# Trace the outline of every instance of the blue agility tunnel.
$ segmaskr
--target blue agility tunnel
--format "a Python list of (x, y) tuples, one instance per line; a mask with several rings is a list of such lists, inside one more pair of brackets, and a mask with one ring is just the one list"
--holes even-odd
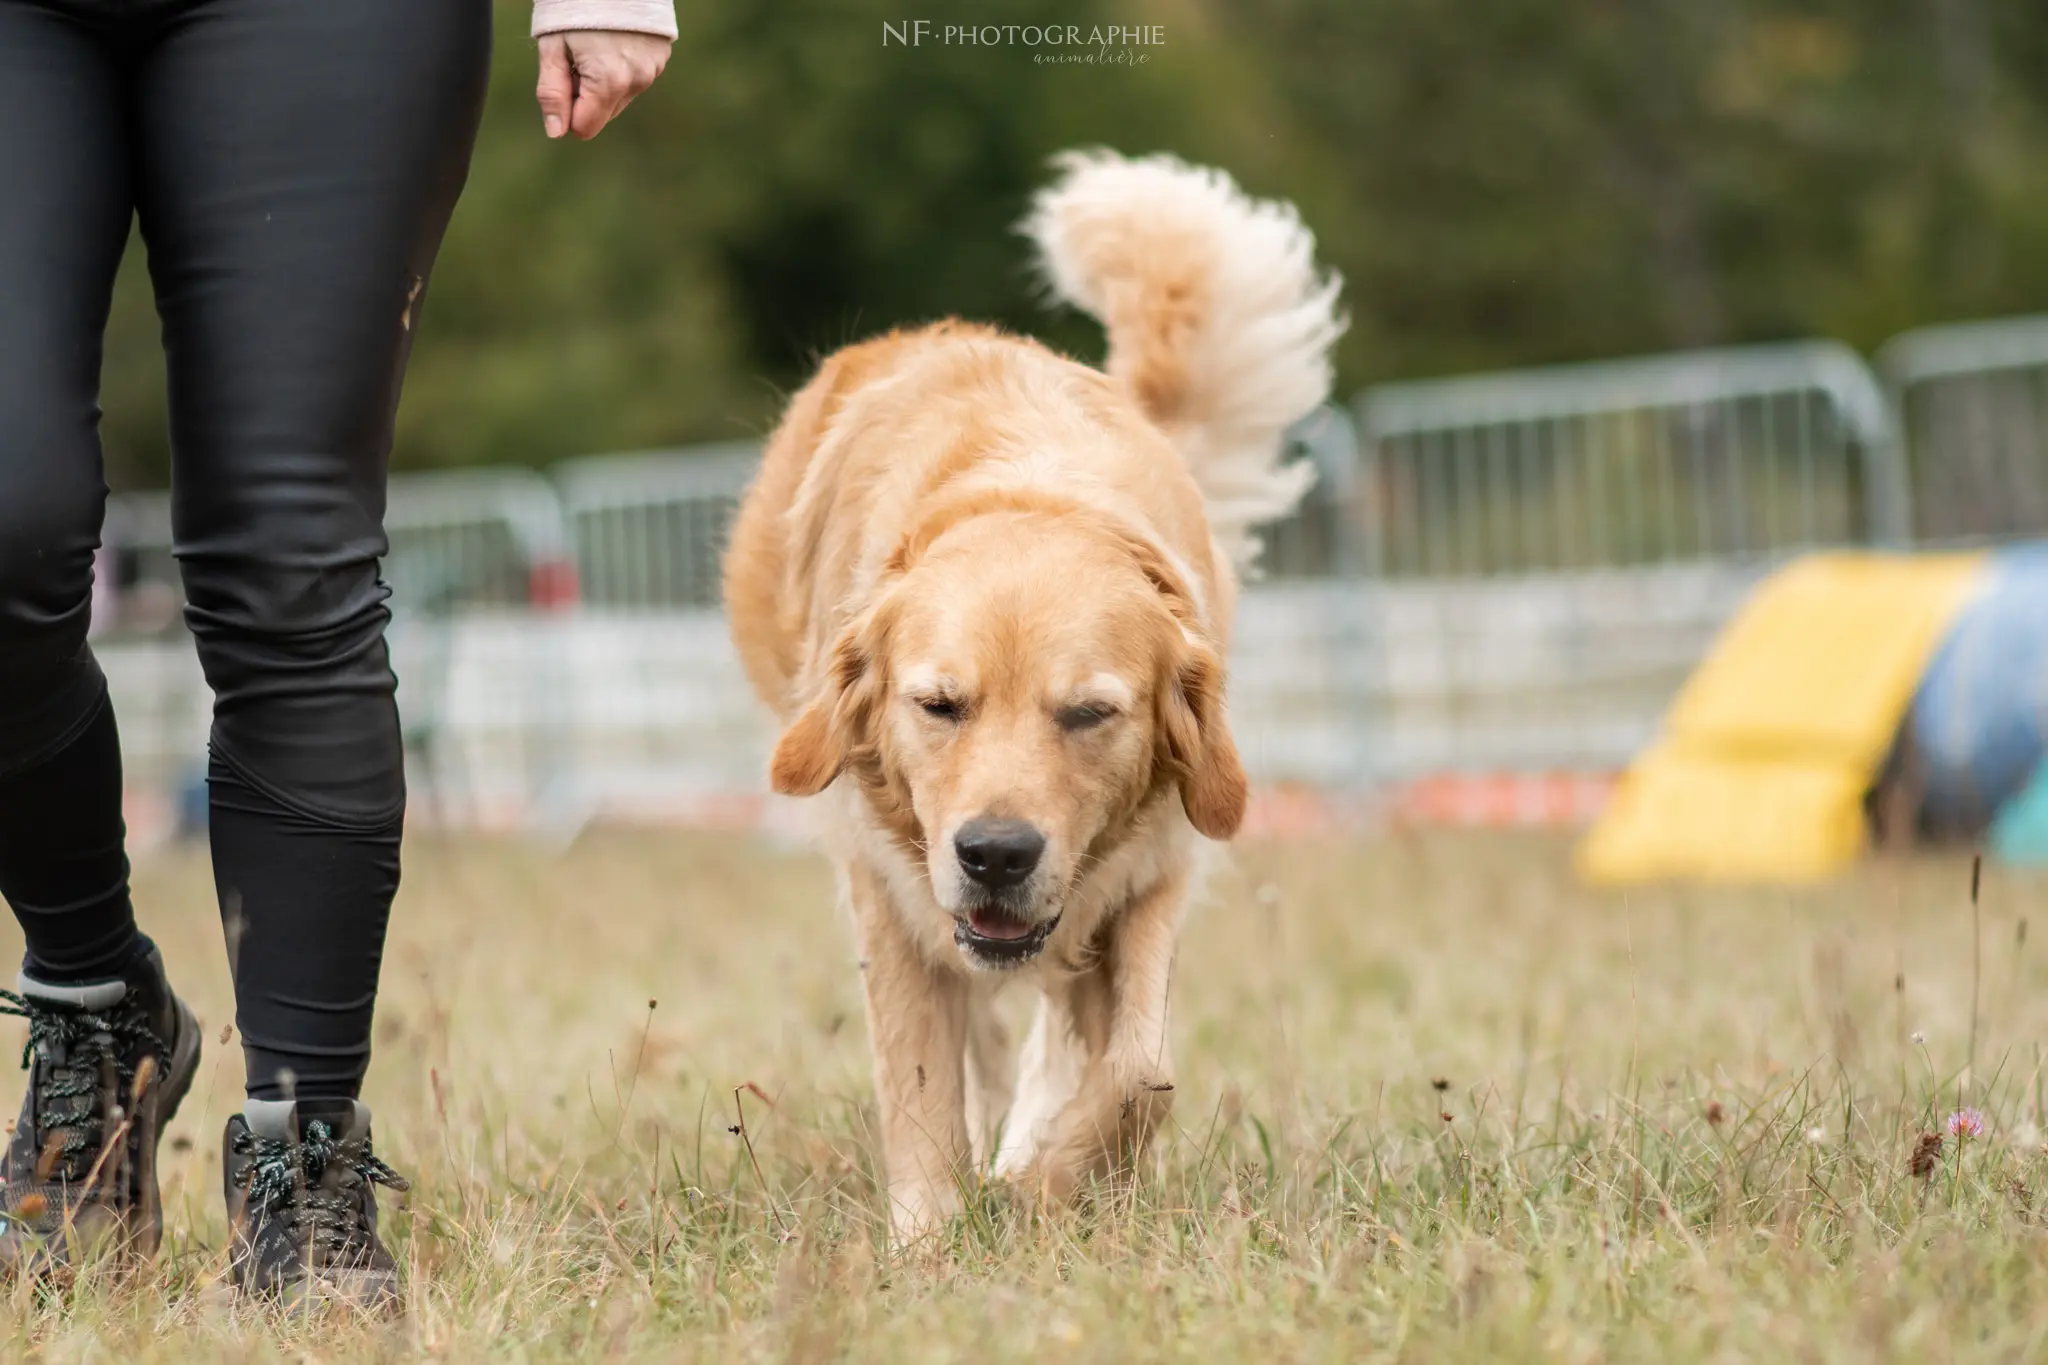
[[(1956, 836), (1979, 836), (2028, 790), (2048, 753), (2048, 543), (2035, 543), (1999, 551), (1989, 562), (1982, 589), (1964, 606), (1924, 674), (1905, 723), (1919, 791), (1922, 823), (1927, 829)], [(2017, 811), (1999, 825), (2003, 832), (2024, 812)]]
[(2030, 784), (2002, 807), (1992, 826), (1990, 842), (1992, 854), (2002, 862), (2032, 866), (2048, 866), (2048, 760), (2036, 769)]

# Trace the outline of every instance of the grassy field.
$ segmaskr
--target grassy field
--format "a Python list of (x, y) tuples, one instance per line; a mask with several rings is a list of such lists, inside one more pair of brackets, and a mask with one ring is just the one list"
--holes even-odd
[[(1571, 882), (1562, 842), (1501, 836), (1389, 838), (1346, 846), (1245, 845), (1190, 926), (1178, 978), (1179, 1102), (1174, 1131), (1137, 1183), (1049, 1221), (985, 1195), (937, 1255), (894, 1260), (884, 1241), (856, 975), (816, 857), (732, 839), (600, 833), (563, 852), (489, 841), (414, 846), (387, 966), (371, 1100), (382, 1152), (415, 1180), (411, 1201), (388, 1217), (411, 1277), (412, 1314), (398, 1326), (269, 1317), (224, 1295), (218, 1129), (240, 1096), (226, 977), (204, 861), (188, 851), (159, 855), (138, 870), (145, 920), (208, 1027), (209, 1058), (167, 1150), (170, 1241), (161, 1264), (133, 1279), (96, 1271), (64, 1298), (18, 1288), (0, 1335), (0, 1358), (56, 1361), (477, 1359), (854, 1360), (2020, 1360), (2048, 1354), (2048, 1200), (2039, 1040), (2048, 1029), (2048, 966), (2025, 939), (2048, 884), (1988, 870), (1974, 921), (1966, 860), (1873, 863), (1841, 884), (1811, 891), (1586, 893)], [(1982, 1110), (1984, 1133), (1912, 1156), (1962, 1106)], [(744, 1095), (747, 1142), (733, 1132), (736, 1085)]]

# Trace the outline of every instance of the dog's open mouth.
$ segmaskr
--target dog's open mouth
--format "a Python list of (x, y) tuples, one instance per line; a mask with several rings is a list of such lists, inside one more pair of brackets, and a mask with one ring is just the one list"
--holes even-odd
[(957, 945), (974, 956), (993, 965), (1009, 966), (1018, 965), (1037, 956), (1059, 922), (1060, 916), (1034, 924), (997, 905), (980, 905), (955, 918), (955, 937)]

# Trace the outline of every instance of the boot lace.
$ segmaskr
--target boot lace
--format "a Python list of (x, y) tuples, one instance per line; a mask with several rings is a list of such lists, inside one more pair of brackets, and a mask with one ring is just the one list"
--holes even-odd
[[(362, 1243), (372, 1235), (368, 1220), (369, 1201), (360, 1196), (364, 1181), (404, 1192), (410, 1183), (372, 1153), (368, 1143), (340, 1143), (325, 1120), (312, 1120), (297, 1144), (241, 1130), (232, 1142), (236, 1155), (249, 1158), (246, 1186), (251, 1210), (306, 1242), (339, 1253)], [(343, 1182), (341, 1188), (328, 1188), (324, 1179), (331, 1169), (352, 1174), (357, 1180)]]
[(117, 1094), (126, 1094), (136, 1077), (134, 1060), (150, 1050), (163, 1057), (170, 1049), (133, 1007), (99, 1012), (50, 1005), (38, 999), (0, 989), (0, 1014), (26, 1019), (29, 1034), (22, 1050), (21, 1067), (32, 1072), (36, 1099), (35, 1135), (38, 1148), (47, 1157), (52, 1149), (51, 1134), (64, 1132), (63, 1140), (55, 1144), (57, 1160), (53, 1172), (69, 1179), (83, 1176), (81, 1156), (99, 1149), (107, 1116), (104, 1111), (103, 1068), (110, 1062), (118, 1081)]

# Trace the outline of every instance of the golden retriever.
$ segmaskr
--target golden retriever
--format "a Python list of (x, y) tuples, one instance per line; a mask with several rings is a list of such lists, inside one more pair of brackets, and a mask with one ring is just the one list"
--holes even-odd
[[(1225, 659), (1239, 575), (1256, 555), (1251, 528), (1294, 507), (1310, 471), (1280, 462), (1284, 429), (1327, 396), (1339, 281), (1316, 267), (1312, 238), (1290, 206), (1250, 200), (1221, 172), (1100, 152), (1067, 154), (1025, 225), (1053, 291), (1106, 324), (1109, 358), (1101, 371), (994, 328), (953, 321), (892, 333), (834, 353), (789, 405), (736, 520), (724, 570), (730, 626), (752, 684), (785, 725), (771, 764), (775, 791), (825, 799), (824, 834), (857, 938), (879, 1101), (891, 1227), (904, 1240), (929, 1231), (958, 1209), (960, 1192), (986, 1171), (1058, 1200), (1139, 1152), (1170, 1107), (1169, 988), (1178, 930), (1199, 875), (1201, 843), (1236, 833), (1248, 788), (1224, 710)], [(990, 1004), (996, 990), (1022, 977), (1041, 991), (1035, 1022), (1015, 1064)]]

